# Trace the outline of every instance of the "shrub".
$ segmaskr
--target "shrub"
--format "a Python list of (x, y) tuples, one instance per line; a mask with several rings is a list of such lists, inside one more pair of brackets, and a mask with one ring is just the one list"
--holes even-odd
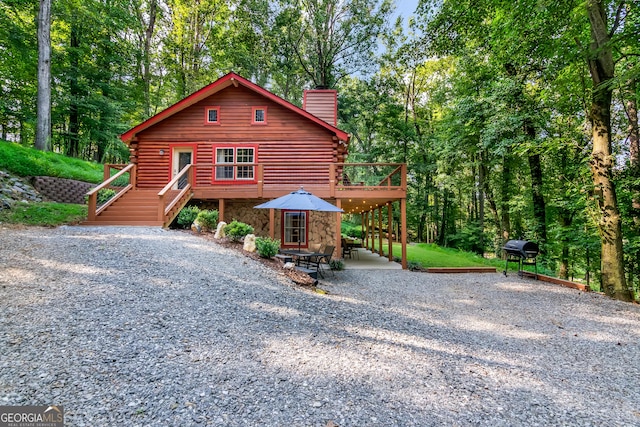
[(97, 204), (98, 206), (102, 205), (107, 202), (118, 193), (112, 189), (104, 188), (98, 191), (97, 200)]
[(345, 264), (344, 266), (344, 261), (341, 259), (331, 259), (329, 263), (329, 266), (331, 270), (340, 271), (344, 270)]
[(196, 219), (203, 227), (209, 230), (214, 230), (217, 226), (219, 216), (219, 212), (216, 210), (201, 210), (197, 215)]
[(422, 265), (418, 262), (412, 261), (408, 261), (407, 265), (407, 269), (411, 271), (418, 271), (422, 270)]
[(189, 229), (199, 214), (200, 210), (197, 206), (185, 206), (179, 213), (176, 220), (177, 224), (182, 228)]
[(256, 237), (256, 248), (259, 255), (264, 258), (270, 258), (277, 254), (280, 247), (280, 240), (268, 238), (269, 237)]
[(254, 228), (247, 224), (234, 220), (225, 227), (225, 234), (233, 241), (238, 241), (242, 240), (245, 236), (254, 232)]

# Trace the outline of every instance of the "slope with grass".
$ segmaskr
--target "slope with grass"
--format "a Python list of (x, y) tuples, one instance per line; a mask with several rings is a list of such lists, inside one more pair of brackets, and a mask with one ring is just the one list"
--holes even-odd
[[(103, 178), (103, 165), (67, 157), (63, 155), (49, 152), (44, 152), (13, 143), (0, 140), (0, 170), (7, 172), (11, 176), (23, 177), (36, 176), (51, 176), (61, 178), (72, 179), (95, 183), (101, 182)], [(11, 203), (10, 209), (0, 209), (0, 224), (15, 224), (49, 226), (54, 226), (77, 223), (86, 219), (87, 215), (87, 205), (79, 205), (48, 202), (32, 202), (20, 201)]]
[(103, 179), (103, 165), (98, 163), (89, 162), (55, 153), (49, 152), (45, 152), (22, 146), (18, 144), (0, 140), (0, 169), (21, 177), (32, 176), (49, 176), (84, 181), (94, 183), (100, 183)]

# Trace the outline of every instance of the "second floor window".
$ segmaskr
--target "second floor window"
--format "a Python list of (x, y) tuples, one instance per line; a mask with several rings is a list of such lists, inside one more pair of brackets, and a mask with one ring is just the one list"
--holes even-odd
[(252, 124), (266, 124), (267, 122), (267, 108), (265, 107), (253, 107), (252, 110)]
[[(215, 180), (220, 181), (253, 181), (255, 176), (255, 167), (253, 164), (255, 161), (255, 148), (251, 147), (218, 147), (215, 152)], [(243, 163), (251, 164), (245, 166)]]
[(205, 124), (219, 124), (220, 107), (206, 107), (205, 112)]

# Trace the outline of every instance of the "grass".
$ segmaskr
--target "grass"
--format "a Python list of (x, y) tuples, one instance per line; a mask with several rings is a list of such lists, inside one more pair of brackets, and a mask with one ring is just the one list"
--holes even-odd
[(72, 158), (60, 154), (49, 152), (43, 152), (35, 149), (22, 146), (18, 144), (0, 140), (0, 168), (16, 175), (24, 177), (27, 176), (49, 176), (62, 178), (79, 180), (94, 183), (100, 183), (103, 179), (103, 165), (98, 163), (84, 161), (80, 159)]
[(60, 225), (78, 223), (87, 219), (87, 206), (83, 205), (48, 202), (31, 203), (19, 202), (14, 205), (10, 210), (0, 210), (0, 223), (18, 224), (55, 227)]
[[(454, 249), (440, 247), (434, 244), (419, 243), (417, 244), (407, 245), (407, 261), (411, 263), (418, 263), (422, 268), (439, 267), (478, 267), (489, 266), (499, 268), (505, 267), (503, 261), (487, 259), (474, 254)], [(393, 243), (393, 254), (398, 257), (401, 256), (402, 250), (401, 244), (397, 243)], [(383, 243), (383, 251), (387, 248)]]

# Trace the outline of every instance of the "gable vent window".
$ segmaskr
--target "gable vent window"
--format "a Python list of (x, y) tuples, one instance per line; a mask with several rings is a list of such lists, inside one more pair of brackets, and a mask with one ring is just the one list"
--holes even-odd
[(205, 112), (205, 124), (219, 124), (220, 108), (221, 107), (206, 107)]
[(252, 124), (266, 124), (267, 122), (267, 108), (265, 107), (253, 107), (252, 110)]

